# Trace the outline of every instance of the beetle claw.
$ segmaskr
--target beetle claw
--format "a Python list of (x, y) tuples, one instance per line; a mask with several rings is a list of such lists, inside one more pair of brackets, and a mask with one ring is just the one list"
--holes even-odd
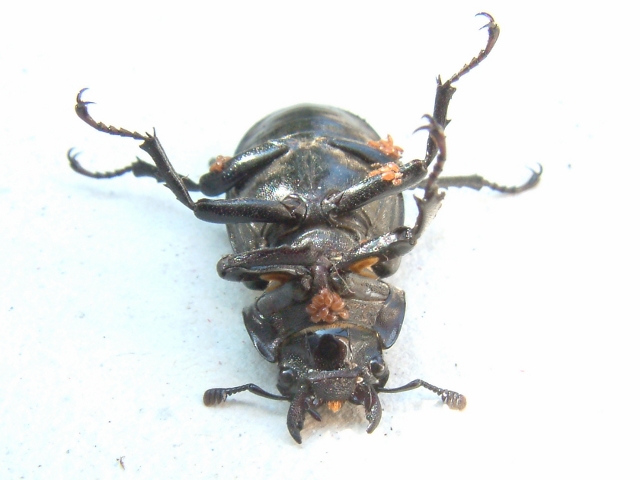
[(481, 12), (476, 14), (476, 16), (482, 16), (486, 17), (489, 21), (489, 23), (488, 23), (479, 29), (481, 30), (485, 28), (490, 28), (495, 25), (495, 21), (493, 17), (489, 14), (485, 12)]
[(415, 129), (413, 133), (420, 131), (425, 130), (429, 132), (431, 136), (444, 136), (444, 130), (431, 115), (426, 114), (421, 117), (427, 120), (427, 123)]
[(415, 129), (413, 133), (415, 133), (422, 130), (426, 130), (433, 134), (443, 133), (443, 128), (432, 116), (428, 114), (424, 114), (421, 118), (427, 120), (427, 123)]
[(86, 102), (81, 99), (82, 96), (85, 91), (89, 89), (86, 87), (79, 91), (76, 97), (76, 101), (78, 104), (82, 104), (86, 105), (87, 104), (91, 104), (95, 102)]

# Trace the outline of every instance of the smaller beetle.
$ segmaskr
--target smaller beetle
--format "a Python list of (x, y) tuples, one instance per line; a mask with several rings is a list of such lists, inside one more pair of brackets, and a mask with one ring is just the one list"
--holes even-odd
[[(392, 275), (440, 208), (444, 195), (438, 187), (486, 187), (505, 193), (517, 193), (536, 186), (543, 169), (534, 172), (527, 183), (513, 187), (497, 185), (477, 176), (439, 178), (446, 159), (445, 127), (448, 105), (456, 88), (451, 85), (485, 59), (497, 40), (500, 30), (489, 14), (479, 14), (489, 18), (487, 46), (447, 82), (438, 81), (433, 117), (425, 114), (426, 124), (416, 130), (427, 130), (430, 134), (425, 158), (401, 163), (402, 149), (394, 145), (391, 136), (383, 141), (365, 121), (350, 113), (336, 108), (304, 104), (276, 112), (255, 124), (241, 141), (233, 157), (218, 156), (197, 183), (175, 172), (155, 134), (141, 134), (94, 121), (80, 92), (77, 97), (76, 112), (80, 118), (98, 131), (143, 141), (140, 147), (152, 157), (154, 165), (140, 160), (115, 172), (91, 172), (82, 167), (70, 150), (68, 157), (74, 171), (93, 178), (112, 178), (128, 172), (164, 183), (200, 220), (226, 224), (234, 254), (221, 258), (217, 271), (223, 279), (243, 282), (247, 287), (264, 292), (243, 314), (246, 328), (256, 348), (267, 361), (279, 364), (278, 394), (269, 393), (253, 383), (230, 388), (211, 388), (204, 393), (205, 405), (218, 405), (232, 395), (245, 391), (270, 399), (290, 402), (287, 424), (291, 436), (300, 444), (306, 413), (319, 421), (322, 404), (335, 413), (347, 401), (364, 407), (370, 434), (381, 421), (382, 409), (378, 394), (402, 392), (422, 387), (437, 393), (452, 410), (465, 408), (465, 396), (418, 379), (398, 388), (385, 387), (390, 373), (381, 353), (393, 345), (401, 331), (405, 310), (405, 293), (380, 279)], [(423, 188), (423, 198), (415, 197), (419, 213), (414, 227), (405, 227), (402, 190)], [(214, 197), (226, 192), (226, 199), (191, 199), (190, 190)]]

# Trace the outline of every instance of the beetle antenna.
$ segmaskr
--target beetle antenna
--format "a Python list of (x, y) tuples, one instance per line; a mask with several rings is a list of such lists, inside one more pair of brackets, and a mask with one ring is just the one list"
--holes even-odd
[(214, 406), (225, 402), (228, 396), (245, 391), (248, 391), (253, 394), (272, 400), (290, 400), (290, 398), (285, 396), (273, 394), (268, 392), (256, 385), (251, 383), (236, 387), (228, 388), (213, 388), (205, 391), (203, 398), (203, 403), (207, 406)]
[(454, 391), (441, 388), (428, 383), (420, 379), (417, 379), (403, 386), (394, 388), (379, 388), (376, 390), (380, 393), (399, 393), (409, 391), (421, 387), (425, 388), (439, 395), (444, 403), (453, 409), (462, 410), (466, 407), (466, 397), (463, 395)]

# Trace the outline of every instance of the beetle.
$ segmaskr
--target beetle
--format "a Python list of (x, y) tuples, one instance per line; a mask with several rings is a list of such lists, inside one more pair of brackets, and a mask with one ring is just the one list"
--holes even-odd
[[(505, 193), (519, 193), (537, 185), (543, 170), (534, 171), (526, 183), (516, 186), (502, 186), (475, 175), (459, 177), (440, 177), (447, 157), (444, 131), (449, 103), (455, 91), (453, 84), (488, 57), (498, 38), (500, 29), (490, 14), (477, 14), (487, 18), (488, 41), (480, 53), (444, 83), (438, 77), (433, 116), (425, 114), (426, 123), (417, 129), (430, 132), (424, 158), (401, 163), (402, 149), (394, 145), (392, 138), (382, 139), (363, 119), (338, 108), (304, 104), (280, 110), (260, 120), (244, 135), (233, 157), (219, 156), (211, 162), (209, 171), (196, 182), (176, 173), (154, 132), (142, 134), (98, 122), (87, 112), (89, 103), (81, 98), (86, 88), (77, 93), (75, 110), (82, 120), (100, 132), (142, 141), (140, 147), (154, 160), (152, 164), (139, 159), (128, 166), (111, 172), (92, 172), (82, 167), (72, 149), (67, 156), (74, 171), (95, 179), (113, 178), (130, 172), (139, 177), (151, 177), (164, 184), (201, 220), (226, 224), (234, 253), (223, 257), (216, 268), (223, 279), (242, 282), (249, 288), (263, 291), (255, 302), (243, 310), (244, 323), (252, 342), (264, 359), (279, 366), (276, 395), (252, 383), (230, 388), (213, 388), (206, 391), (203, 400), (206, 406), (219, 405), (230, 396), (245, 391), (272, 400), (290, 402), (286, 424), (293, 439), (300, 444), (306, 413), (320, 422), (319, 406), (325, 405), (335, 413), (347, 401), (364, 407), (368, 433), (373, 432), (380, 422), (382, 409), (378, 394), (403, 392), (422, 387), (436, 393), (451, 409), (465, 409), (466, 397), (454, 391), (440, 388), (418, 379), (396, 388), (385, 387), (390, 373), (382, 355), (398, 338), (405, 315), (405, 293), (382, 280), (397, 271), (402, 257), (413, 249), (424, 230), (440, 208), (445, 194), (439, 188), (454, 187), (488, 188)], [(415, 197), (419, 213), (413, 227), (404, 226), (403, 190), (423, 189), (424, 195)], [(226, 193), (226, 198), (193, 200), (190, 192), (199, 192), (211, 198)]]

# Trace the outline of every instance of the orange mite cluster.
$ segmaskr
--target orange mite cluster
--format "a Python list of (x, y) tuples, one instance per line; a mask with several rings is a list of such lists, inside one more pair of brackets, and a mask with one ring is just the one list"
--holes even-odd
[(210, 164), (209, 171), (213, 173), (217, 173), (221, 172), (224, 168), (226, 164), (230, 159), (232, 157), (220, 155), (216, 157), (214, 161)]
[(383, 165), (375, 164), (374, 167), (379, 167), (369, 173), (368, 176), (371, 177), (377, 175), (382, 175), (382, 179), (385, 181), (391, 181), (394, 186), (402, 185), (402, 179), (403, 175), (400, 171), (400, 167), (394, 162), (390, 162)]
[(317, 323), (321, 322), (328, 323), (333, 323), (339, 319), (337, 318), (348, 319), (349, 314), (345, 307), (344, 302), (339, 295), (331, 291), (327, 288), (322, 288), (320, 292), (313, 297), (310, 304), (306, 307), (306, 311), (310, 314), (310, 318), (312, 322)]
[(404, 151), (401, 147), (395, 146), (393, 142), (393, 138), (389, 135), (387, 135), (387, 140), (382, 139), (375, 141), (369, 141), (368, 145), (377, 149), (386, 155), (390, 157), (395, 160), (400, 159)]
[(326, 403), (328, 408), (333, 412), (338, 412), (344, 403), (344, 401), (340, 401), (338, 400), (336, 401), (327, 401)]

